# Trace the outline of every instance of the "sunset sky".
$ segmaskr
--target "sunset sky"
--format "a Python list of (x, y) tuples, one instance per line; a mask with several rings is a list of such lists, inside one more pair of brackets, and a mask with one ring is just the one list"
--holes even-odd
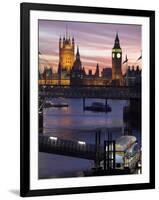
[[(68, 35), (74, 36), (75, 42), (75, 54), (78, 44), (82, 63), (86, 70), (91, 69), (94, 71), (98, 62), (101, 71), (104, 67), (111, 67), (111, 54), (114, 43), (116, 32), (118, 32), (119, 37), (120, 41), (120, 45), (122, 49), (122, 62), (124, 61), (127, 53), (128, 61), (128, 65), (141, 65), (141, 61), (137, 61), (141, 54), (141, 25), (133, 25), (111, 24), (91, 23), (87, 23), (59, 21), (53, 21), (39, 20), (39, 52), (41, 53), (39, 56), (39, 61), (40, 71), (42, 72), (44, 66), (52, 67), (54, 72), (57, 71), (57, 68), (59, 60), (59, 36), (63, 37), (66, 33), (66, 25), (68, 28)], [(124, 73), (126, 65), (122, 65), (123, 73)]]

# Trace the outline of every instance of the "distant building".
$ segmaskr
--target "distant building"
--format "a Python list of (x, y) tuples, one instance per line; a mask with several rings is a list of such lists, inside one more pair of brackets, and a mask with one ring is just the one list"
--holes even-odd
[(43, 70), (42, 76), (44, 80), (49, 80), (53, 79), (53, 71), (51, 67), (49, 69), (46, 65), (46, 67), (44, 67), (44, 72)]
[(112, 79), (112, 68), (103, 68), (102, 72), (101, 73), (102, 77), (107, 79), (110, 80)]
[(74, 49), (75, 47), (74, 38), (70, 39), (72, 38), (68, 37), (68, 35), (66, 32), (66, 36), (63, 37), (63, 40), (60, 36), (59, 43), (59, 65), (61, 66), (62, 72), (63, 73), (69, 74), (74, 62)]
[(82, 68), (82, 64), (80, 58), (79, 48), (77, 47), (76, 59), (75, 60), (72, 67), (70, 74), (70, 84), (73, 85), (82, 85), (83, 80), (85, 73), (84, 68)]
[[(70, 85), (70, 72), (72, 69), (75, 58), (74, 55), (74, 50), (75, 46), (74, 37), (70, 38), (70, 35), (69, 37), (66, 29), (66, 34), (62, 39), (60, 36), (59, 41), (59, 62), (57, 72), (53, 74), (49, 69), (45, 67), (40, 80), (39, 78), (39, 84), (42, 85), (46, 84), (55, 85)], [(39, 77), (40, 79), (40, 76)]]
[(97, 62), (97, 64), (95, 73), (94, 77), (95, 75), (95, 78), (98, 78), (99, 76), (99, 66)]
[(136, 68), (136, 70), (134, 66), (131, 67), (129, 66), (125, 75), (125, 85), (130, 86), (137, 86), (141, 85), (141, 70), (140, 70), (138, 65)]
[(106, 78), (100, 77), (99, 73), (99, 66), (97, 63), (96, 69), (94, 75), (91, 69), (89, 69), (88, 74), (85, 71), (84, 67), (82, 67), (82, 63), (80, 57), (79, 48), (77, 48), (76, 58), (71, 71), (70, 76), (70, 85), (73, 86), (77, 86), (81, 85), (88, 86), (101, 86), (106, 85), (108, 84), (108, 80)]
[(62, 76), (62, 67), (60, 63), (59, 62), (57, 74), (58, 74), (58, 79), (61, 80)]
[(59, 38), (59, 62), (57, 72), (54, 74), (52, 68), (44, 67), (43, 73), (38, 73), (39, 79), (39, 85), (44, 85), (48, 84), (53, 85), (69, 85), (73, 86), (77, 85), (93, 86), (97, 86), (116, 85), (116, 86), (125, 84), (126, 85), (137, 85), (141, 84), (141, 71), (138, 66), (135, 70), (134, 67), (129, 67), (124, 77), (122, 74), (122, 50), (120, 46), (120, 42), (119, 37), (117, 32), (116, 34), (114, 44), (112, 51), (112, 68), (105, 67), (102, 71), (100, 76), (100, 68), (98, 62), (94, 73), (90, 68), (86, 74), (85, 69), (82, 64), (80, 56), (79, 48), (77, 47), (76, 57), (74, 54), (75, 49), (75, 45), (74, 38), (69, 37), (66, 30), (66, 36)]
[(38, 70), (38, 79), (41, 80), (43, 79), (43, 77), (41, 73), (40, 74), (40, 70)]
[(118, 85), (121, 84), (123, 78), (122, 75), (122, 68), (121, 70), (122, 64), (122, 50), (120, 46), (120, 42), (119, 37), (117, 32), (116, 36), (113, 49), (112, 50), (112, 84)]
[(40, 73), (40, 70), (39, 73), (39, 85), (70, 85), (70, 79), (61, 79), (60, 66), (59, 69), (58, 73), (53, 73), (53, 72), (52, 68), (46, 67), (44, 67), (44, 69), (43, 73)]

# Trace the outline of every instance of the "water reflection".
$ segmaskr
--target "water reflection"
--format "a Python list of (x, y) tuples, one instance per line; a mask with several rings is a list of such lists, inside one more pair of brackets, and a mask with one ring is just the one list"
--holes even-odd
[[(88, 143), (95, 143), (95, 128), (116, 128), (120, 127), (120, 128), (125, 126), (123, 119), (123, 110), (124, 106), (126, 106), (128, 102), (124, 100), (108, 100), (108, 103), (111, 107), (113, 111), (108, 113), (100, 112), (83, 111), (83, 105), (82, 99), (64, 99), (69, 105), (69, 107), (57, 108), (49, 108), (45, 109), (44, 114), (44, 134), (52, 136), (56, 136), (63, 139), (74, 140), (79, 140), (84, 141)], [(43, 153), (39, 153), (39, 178), (63, 177), (76, 176), (84, 170), (88, 169), (92, 166), (93, 162), (88, 160), (57, 155)], [(105, 100), (93, 99), (86, 99), (86, 105), (90, 105), (94, 102), (101, 102), (105, 103)], [(113, 132), (113, 138), (115, 139), (119, 137), (123, 134), (121, 130), (116, 129)], [(141, 137), (140, 130), (133, 130), (132, 134), (136, 136), (140, 143)], [(101, 134), (101, 140), (107, 139), (105, 133)], [(54, 98), (53, 101), (57, 101)]]

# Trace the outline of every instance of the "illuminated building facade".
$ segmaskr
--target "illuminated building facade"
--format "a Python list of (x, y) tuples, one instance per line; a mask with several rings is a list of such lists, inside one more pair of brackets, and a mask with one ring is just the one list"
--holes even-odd
[(74, 38), (72, 38), (68, 37), (67, 31), (66, 33), (66, 38), (64, 35), (63, 40), (60, 36), (59, 43), (59, 65), (61, 68), (63, 74), (69, 74), (74, 62), (74, 46), (75, 48)]
[(66, 31), (66, 35), (62, 40), (60, 36), (59, 43), (59, 61), (58, 68), (57, 72), (53, 73), (53, 68), (49, 68), (45, 67), (41, 75), (39, 71), (39, 84), (41, 85), (45, 84), (56, 85), (69, 85), (73, 86), (78, 85), (95, 86), (116, 85), (136, 85), (141, 83), (141, 71), (138, 66), (135, 71), (133, 67), (128, 69), (126, 75), (122, 75), (122, 50), (120, 46), (120, 42), (119, 37), (117, 32), (114, 44), (112, 51), (112, 67), (105, 67), (100, 73), (100, 68), (98, 62), (96, 66), (95, 73), (92, 72), (92, 69), (89, 69), (87, 73), (86, 73), (85, 69), (82, 64), (82, 63), (78, 46), (77, 48), (76, 57), (74, 54), (75, 49), (75, 45), (74, 38), (70, 39)]

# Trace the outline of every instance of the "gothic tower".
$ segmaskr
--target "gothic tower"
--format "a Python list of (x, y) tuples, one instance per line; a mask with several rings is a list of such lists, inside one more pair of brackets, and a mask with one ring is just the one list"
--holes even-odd
[(97, 62), (97, 64), (95, 73), (95, 77), (98, 78), (99, 78), (99, 66)]
[(121, 70), (122, 64), (122, 50), (120, 46), (120, 43), (118, 33), (116, 35), (114, 46), (112, 50), (112, 81), (117, 81), (115, 82), (121, 83), (122, 79), (122, 68)]
[(68, 34), (66, 29), (66, 34), (63, 38), (63, 40), (60, 36), (59, 43), (59, 64), (61, 67), (62, 71), (70, 72), (70, 71), (72, 68), (74, 61), (74, 50), (75, 42), (74, 44), (74, 39), (72, 36), (72, 40)]
[(82, 85), (84, 74), (85, 76), (85, 72), (83, 68), (82, 67), (82, 63), (80, 59), (80, 57), (79, 48), (77, 47), (76, 59), (75, 60), (71, 71), (70, 80), (71, 85), (77, 85), (75, 86), (80, 85)]

